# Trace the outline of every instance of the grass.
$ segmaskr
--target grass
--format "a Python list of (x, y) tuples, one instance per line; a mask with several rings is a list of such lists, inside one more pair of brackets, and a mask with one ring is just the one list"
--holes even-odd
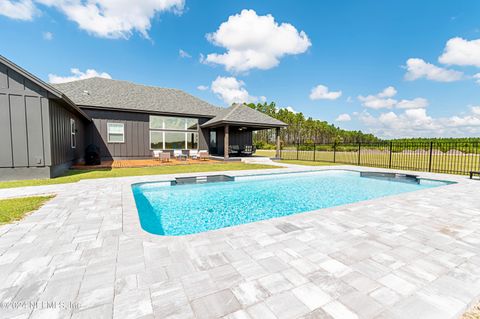
[(300, 165), (313, 166), (327, 166), (338, 165), (342, 165), (344, 164), (328, 162), (317, 161), (313, 161), (293, 160), (278, 160), (277, 162), (281, 163), (292, 164)]
[(138, 168), (97, 169), (95, 170), (69, 170), (65, 175), (50, 179), (43, 179), (25, 180), (0, 182), (0, 189), (7, 188), (61, 184), (78, 182), (79, 180), (90, 179), (135, 176), (187, 173), (235, 170), (266, 169), (277, 168), (271, 165), (257, 164), (247, 164), (239, 162), (225, 162), (227, 163), (203, 164), (198, 164), (171, 166), (146, 167)]
[[(393, 153), (391, 158), (389, 154), (379, 154), (364, 152), (360, 153), (360, 165), (378, 167), (388, 167), (390, 160), (391, 160), (391, 168), (398, 169), (405, 169), (423, 171), (429, 171), (430, 164), (433, 172), (458, 173), (466, 174), (471, 170), (479, 170), (480, 166), (480, 155), (473, 154), (461, 155), (449, 155), (447, 154), (433, 155), (431, 164), (430, 163), (428, 154), (421, 155), (419, 154)], [(300, 151), (297, 155), (297, 150), (282, 150), (282, 158), (288, 160), (296, 160), (298, 155), (299, 160), (309, 161), (314, 159), (314, 155), (313, 151)], [(358, 152), (336, 152), (335, 157), (337, 163), (356, 165), (358, 164)], [(333, 162), (334, 154), (329, 151), (315, 151), (315, 161)]]
[(255, 154), (253, 155), (258, 156), (275, 157), (275, 152), (277, 151), (273, 150), (256, 150)]
[(0, 224), (4, 224), (19, 220), (23, 218), (27, 214), (38, 209), (45, 203), (49, 200), (55, 196), (36, 196), (34, 197), (26, 197), (22, 198), (6, 199), (0, 200)]

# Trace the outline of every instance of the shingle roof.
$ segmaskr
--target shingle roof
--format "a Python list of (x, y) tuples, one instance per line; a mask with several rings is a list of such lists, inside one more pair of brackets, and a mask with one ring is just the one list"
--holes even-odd
[(245, 105), (241, 104), (235, 104), (230, 107), (222, 110), (221, 110), (216, 117), (208, 121), (201, 126), (204, 127), (210, 127), (225, 124), (245, 125), (263, 127), (284, 127), (288, 125), (285, 123), (253, 109)]
[(139, 111), (149, 111), (176, 114), (184, 114), (211, 117), (213, 117), (224, 109), (210, 104), (180, 90), (175, 89), (155, 87), (137, 84), (129, 82), (96, 77), (82, 80), (53, 85), (64, 93), (79, 106), (85, 106), (121, 109)]

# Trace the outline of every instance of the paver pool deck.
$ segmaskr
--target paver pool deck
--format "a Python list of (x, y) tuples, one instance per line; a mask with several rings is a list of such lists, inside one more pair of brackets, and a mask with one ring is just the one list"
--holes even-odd
[[(0, 318), (263, 318), (456, 318), (480, 298), (480, 181), (472, 181), (464, 176), (418, 173), (422, 177), (455, 181), (459, 183), (336, 207), (181, 237), (164, 237), (146, 233), (141, 229), (130, 185), (137, 182), (172, 179), (172, 175), (86, 180), (71, 184), (0, 190), (0, 198), (41, 193), (57, 193), (56, 197), (38, 211), (18, 223), (0, 226)], [(342, 169), (388, 171), (361, 167), (292, 167), (274, 171)], [(259, 171), (227, 172), (234, 175), (258, 174)], [(209, 175), (221, 172), (176, 175)]]

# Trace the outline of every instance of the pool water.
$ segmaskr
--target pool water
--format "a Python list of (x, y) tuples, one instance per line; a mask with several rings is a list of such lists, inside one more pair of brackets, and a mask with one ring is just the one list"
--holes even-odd
[(172, 236), (192, 234), (247, 223), (361, 201), (390, 195), (403, 193), (445, 185), (442, 181), (421, 180), (420, 184), (364, 178), (357, 171), (331, 171), (285, 174), (273, 174), (265, 176), (236, 177), (236, 181), (174, 186), (164, 182), (136, 184), (132, 186), (141, 224), (144, 230), (154, 234)]

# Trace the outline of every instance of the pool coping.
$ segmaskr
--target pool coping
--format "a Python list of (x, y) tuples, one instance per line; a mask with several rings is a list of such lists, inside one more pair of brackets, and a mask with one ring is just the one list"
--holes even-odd
[[(135, 185), (147, 183), (164, 183), (171, 182), (175, 178), (167, 177), (168, 179), (151, 180), (138, 182), (137, 181), (124, 184), (122, 191), (122, 228), (125, 235), (134, 238), (139, 238), (151, 242), (164, 242), (165, 240), (186, 239), (193, 239), (197, 236), (204, 236), (208, 233), (215, 235), (224, 231), (241, 231), (243, 227), (248, 228), (250, 224), (265, 223), (271, 221), (280, 223), (284, 220), (296, 216), (301, 216), (306, 214), (323, 213), (333, 210), (346, 209), (363, 204), (365, 205), (392, 198), (394, 199), (407, 194), (415, 193), (419, 193), (432, 190), (432, 188), (422, 189), (410, 192), (389, 195), (362, 201), (297, 213), (289, 215), (261, 220), (249, 223), (230, 226), (198, 233), (183, 235), (163, 235), (153, 234), (143, 229), (141, 223), (132, 188)], [(420, 179), (443, 182), (448, 184), (434, 188), (441, 188), (454, 186), (465, 180), (462, 175), (452, 175), (410, 171), (391, 169), (383, 169), (368, 167), (362, 167), (354, 166), (352, 167), (322, 166), (309, 169), (295, 170), (285, 170), (266, 173), (255, 174), (255, 171), (232, 171), (229, 175), (235, 177), (266, 176), (291, 174), (298, 173), (309, 173), (323, 171), (338, 171), (363, 172), (368, 171), (405, 173), (418, 175)], [(190, 177), (218, 175), (218, 172), (205, 172), (203, 173), (193, 173), (177, 174), (182, 177)], [(435, 176), (441, 176), (441, 179), (435, 178)]]

